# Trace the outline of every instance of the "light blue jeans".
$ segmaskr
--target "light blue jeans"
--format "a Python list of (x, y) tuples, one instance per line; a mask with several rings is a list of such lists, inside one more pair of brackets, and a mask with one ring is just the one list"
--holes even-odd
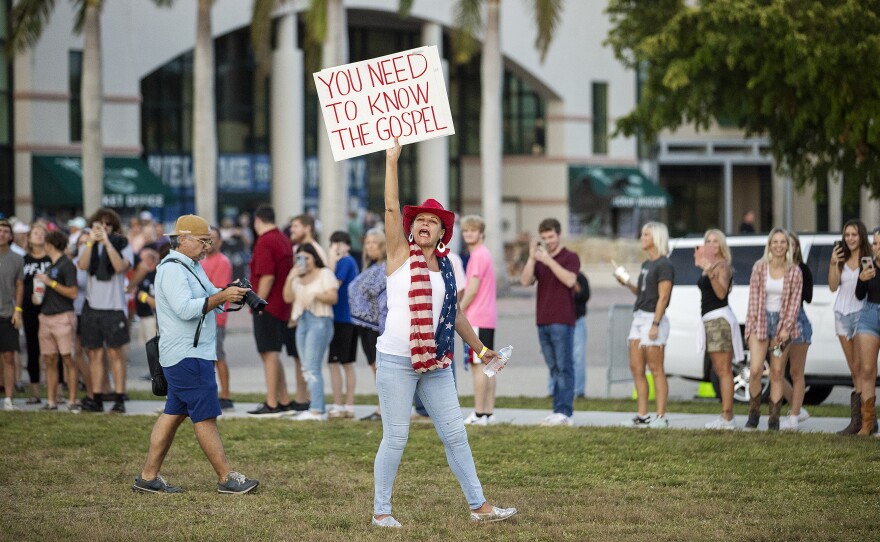
[(308, 386), (311, 397), (310, 410), (325, 413), (324, 386), (322, 372), (322, 364), (333, 336), (334, 330), (332, 317), (318, 317), (306, 310), (300, 318), (297, 325), (295, 339), (302, 366), (303, 377)]
[(450, 367), (418, 374), (414, 371), (409, 357), (393, 356), (377, 351), (376, 367), (377, 371), (376, 383), (382, 415), (383, 437), (374, 462), (374, 515), (391, 514), (391, 499), (393, 485), (402, 455), (408, 439), (411, 410), (414, 396), (418, 394), (432, 419), (436, 430), (444, 446), (449, 466), (459, 482), (471, 509), (477, 509), (486, 502), (476, 471)]

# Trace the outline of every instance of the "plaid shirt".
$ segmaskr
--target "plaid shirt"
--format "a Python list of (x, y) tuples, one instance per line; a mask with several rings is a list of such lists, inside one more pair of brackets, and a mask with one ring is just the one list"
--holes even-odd
[[(768, 336), (766, 312), (766, 287), (768, 268), (767, 260), (761, 259), (754, 264), (750, 279), (748, 308), (746, 317), (745, 334), (746, 341), (753, 332), (758, 340), (767, 340)], [(800, 336), (800, 331), (796, 324), (801, 302), (803, 283), (803, 278), (800, 268), (793, 264), (786, 271), (783, 278), (783, 290), (779, 324), (776, 330), (775, 337), (783, 331), (788, 331), (790, 338), (796, 338)]]

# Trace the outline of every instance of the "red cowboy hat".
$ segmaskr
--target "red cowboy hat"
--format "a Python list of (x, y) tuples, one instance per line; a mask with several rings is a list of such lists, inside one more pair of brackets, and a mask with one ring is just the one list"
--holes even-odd
[(419, 206), (405, 206), (403, 210), (403, 222), (404, 230), (407, 234), (410, 232), (412, 223), (416, 216), (421, 213), (427, 213), (436, 215), (441, 221), (445, 231), (442, 237), (441, 242), (445, 245), (449, 243), (452, 237), (454, 224), (454, 213), (445, 209), (439, 202), (433, 199), (428, 199)]

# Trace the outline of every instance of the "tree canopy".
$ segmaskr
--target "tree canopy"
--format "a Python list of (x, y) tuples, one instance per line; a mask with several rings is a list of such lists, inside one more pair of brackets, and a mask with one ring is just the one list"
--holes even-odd
[(826, 179), (832, 171), (870, 187), (874, 196), (880, 196), (880, 39), (880, 0), (610, 0), (607, 10), (612, 24), (607, 41), (619, 60), (642, 75), (640, 102), (630, 114), (618, 120), (618, 131), (626, 135), (640, 135), (653, 141), (661, 130), (690, 125), (706, 130), (717, 118), (736, 125), (748, 135), (767, 136), (777, 165), (800, 185)]

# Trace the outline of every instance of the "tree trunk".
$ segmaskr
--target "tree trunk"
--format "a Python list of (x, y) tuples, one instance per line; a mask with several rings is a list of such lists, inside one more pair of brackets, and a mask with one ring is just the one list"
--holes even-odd
[[(347, 161), (335, 162), (323, 120), (323, 115), (319, 113), (318, 142), (320, 174), (319, 191), (319, 216), (323, 230), (322, 241), (326, 240), (333, 231), (346, 229), (347, 217)], [(337, 66), (348, 62), (347, 18), (342, 0), (327, 0), (327, 34), (322, 50), (322, 68)]]
[(216, 172), (217, 152), (215, 95), (214, 82), (214, 58), (211, 17), (212, 0), (198, 0), (196, 39), (194, 55), (194, 104), (193, 159), (195, 190), (195, 213), (212, 224), (216, 224), (217, 198)]
[(83, 211), (86, 216), (90, 216), (102, 206), (104, 170), (101, 122), (102, 118), (102, 87), (101, 36), (99, 2), (89, 1), (85, 4), (83, 67), (81, 86), (82, 134), (82, 167)]
[(480, 140), (482, 191), (482, 213), (486, 223), (485, 244), (492, 255), (499, 290), (506, 290), (508, 282), (501, 228), (502, 220), (502, 131), (501, 110), (503, 70), (502, 64), (500, 28), (500, 0), (488, 0), (487, 5), (487, 17), (481, 63), (481, 77), (482, 87), (480, 125)]

